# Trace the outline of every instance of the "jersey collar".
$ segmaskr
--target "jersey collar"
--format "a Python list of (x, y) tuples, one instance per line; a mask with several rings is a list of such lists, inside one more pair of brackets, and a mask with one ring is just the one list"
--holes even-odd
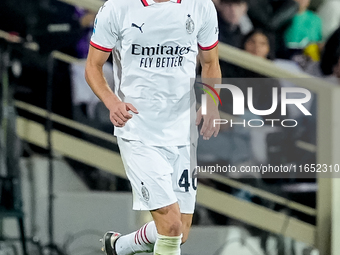
[[(146, 7), (156, 3), (157, 2), (155, 2), (152, 0), (141, 0), (142, 4)], [(171, 2), (177, 3), (181, 3), (183, 1), (181, 0), (168, 0)]]

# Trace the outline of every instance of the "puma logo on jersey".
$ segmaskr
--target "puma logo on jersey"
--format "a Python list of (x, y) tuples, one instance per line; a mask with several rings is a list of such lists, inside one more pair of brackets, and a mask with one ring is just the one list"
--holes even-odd
[(144, 24), (144, 23), (140, 26), (139, 26), (134, 23), (132, 23), (132, 27), (138, 28), (142, 34), (143, 32), (142, 27)]

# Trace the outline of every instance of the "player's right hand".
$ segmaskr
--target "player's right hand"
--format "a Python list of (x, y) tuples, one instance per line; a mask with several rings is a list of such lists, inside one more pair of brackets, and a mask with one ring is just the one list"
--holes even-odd
[(133, 113), (138, 114), (138, 112), (137, 110), (132, 104), (128, 103), (121, 102), (117, 102), (110, 110), (109, 108), (110, 114), (110, 120), (116, 128), (117, 127), (124, 127), (127, 121), (132, 118), (132, 114), (131, 114), (127, 111), (132, 111)]

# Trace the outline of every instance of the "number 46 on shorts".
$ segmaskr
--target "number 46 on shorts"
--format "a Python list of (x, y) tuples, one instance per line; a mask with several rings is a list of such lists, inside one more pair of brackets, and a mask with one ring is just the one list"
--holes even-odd
[(189, 175), (189, 171), (190, 170), (186, 169), (183, 171), (178, 183), (179, 187), (184, 188), (185, 190), (185, 192), (189, 192), (190, 187), (194, 188), (193, 189), (193, 190), (197, 190), (197, 172), (196, 168), (195, 168), (192, 173), (192, 177), (190, 181)]

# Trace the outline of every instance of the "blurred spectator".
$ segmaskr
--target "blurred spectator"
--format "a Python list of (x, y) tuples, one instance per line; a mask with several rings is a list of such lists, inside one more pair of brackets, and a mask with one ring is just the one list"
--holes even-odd
[(320, 17), (322, 21), (322, 36), (324, 41), (326, 41), (340, 25), (340, 1), (328, 0), (330, 1), (324, 1), (320, 6), (318, 9), (318, 14)]
[(215, 7), (219, 4), (220, 0), (212, 0), (213, 4), (214, 2)]
[[(250, 128), (246, 126), (238, 125), (228, 129), (226, 125), (221, 125), (221, 131), (217, 138), (203, 141), (200, 137), (198, 151), (199, 159), (203, 161), (223, 162), (227, 162), (235, 165), (247, 162), (264, 162), (267, 160), (266, 151), (266, 135), (278, 129), (264, 126), (258, 129)], [(268, 78), (260, 74), (241, 68), (237, 71), (240, 78), (228, 78), (223, 80), (223, 83), (233, 84), (241, 89), (246, 99), (248, 96), (248, 87), (253, 87), (252, 103), (253, 107), (258, 110), (267, 110), (271, 108), (273, 103), (272, 101), (273, 87), (279, 88), (280, 84), (277, 80)], [(256, 29), (245, 35), (242, 41), (240, 47), (251, 54), (262, 58), (266, 58), (270, 59), (274, 58), (272, 51), (272, 41), (269, 34), (259, 29)], [(220, 95), (223, 105), (220, 106), (220, 110), (227, 113), (232, 113), (233, 105), (233, 98), (231, 92), (226, 89), (222, 89)], [(248, 108), (248, 101), (245, 99), (245, 112), (243, 116), (237, 116), (242, 120), (248, 121), (252, 119), (263, 119), (262, 116), (254, 115)], [(281, 119), (280, 112), (280, 107), (277, 107), (276, 111), (272, 114), (265, 117), (269, 119)]]
[[(82, 35), (76, 45), (76, 57), (83, 60), (82, 62), (71, 64), (71, 71), (72, 96), (74, 119), (76, 120), (95, 127), (108, 132), (112, 132), (113, 127), (109, 120), (107, 111), (100, 101), (88, 85), (85, 79), (85, 63), (89, 48), (89, 44), (93, 29), (93, 26), (95, 18), (95, 13), (84, 9), (76, 8), (75, 12), (79, 20), (80, 25), (82, 29)], [(104, 65), (103, 70), (108, 84), (113, 85), (113, 70), (112, 65), (108, 62)]]
[(259, 29), (255, 29), (247, 34), (244, 38), (243, 41), (242, 48), (246, 51), (253, 55), (263, 58), (265, 58), (273, 60), (274, 58), (274, 54), (273, 45), (271, 37), (268, 33), (263, 30)]
[(246, 0), (219, 0), (216, 5), (218, 12), (218, 16), (220, 32), (220, 36), (219, 40), (224, 43), (228, 44), (232, 46), (240, 48), (242, 40), (244, 34), (248, 33), (252, 29), (252, 25), (246, 15), (248, 9), (248, 5)]
[(279, 30), (284, 26), (288, 24), (298, 11), (299, 7), (295, 1), (291, 0), (254, 0), (249, 2), (249, 9), (248, 14), (255, 27), (262, 28), (273, 32)]
[[(245, 69), (241, 69), (240, 73), (240, 77), (247, 78), (263, 78), (250, 80), (246, 79), (241, 79), (239, 86), (245, 95), (247, 94), (247, 89), (249, 86), (249, 82), (251, 82), (253, 89), (253, 104), (256, 109), (261, 110), (266, 110), (271, 108), (272, 104), (272, 91), (273, 87), (280, 87), (279, 83), (275, 79), (271, 79), (261, 74)], [(246, 35), (243, 40), (242, 47), (245, 51), (253, 55), (266, 59), (274, 60), (274, 54), (272, 38), (271, 34), (264, 31), (260, 29), (255, 29)], [(280, 119), (280, 111), (279, 107), (274, 113), (269, 116), (269, 118)]]
[[(273, 36), (269, 33), (261, 29), (255, 29), (251, 31), (246, 35), (245, 35), (242, 41), (241, 48), (247, 52), (258, 57), (267, 59), (274, 60), (275, 51), (274, 49)], [(239, 77), (246, 78), (265, 78), (265, 76), (247, 69), (240, 68), (239, 73)]]
[(89, 44), (90, 38), (92, 34), (93, 26), (96, 14), (93, 12), (79, 8), (75, 8), (75, 13), (79, 21), (82, 30), (82, 34), (81, 37), (77, 43), (76, 50), (78, 59), (79, 58), (86, 59), (89, 47)]
[[(284, 59), (280, 59), (275, 57), (275, 48), (274, 39), (272, 34), (261, 29), (255, 29), (244, 37), (242, 49), (253, 55), (254, 55), (271, 60), (279, 67), (289, 71), (299, 73), (303, 72), (300, 66), (295, 62), (290, 60)], [(244, 77), (265, 77), (257, 73), (246, 70), (249, 74), (241, 76)]]
[[(248, 33), (242, 40), (240, 47), (242, 49), (253, 55), (255, 55), (259, 57), (273, 60), (274, 56), (273, 43), (270, 34), (266, 33), (261, 29), (255, 29)], [(272, 83), (274, 79), (261, 79), (261, 84), (255, 85), (253, 93), (254, 93), (253, 98), (254, 107), (259, 110), (268, 109), (271, 107)], [(263, 75), (253, 71), (239, 67), (234, 68), (237, 72), (237, 78), (268, 78)], [(221, 97), (225, 103), (223, 105), (222, 110), (231, 114), (233, 105), (232, 106), (233, 101), (231, 93), (227, 90), (221, 90)], [(233, 79), (231, 83), (239, 87), (242, 91), (244, 95), (248, 94), (247, 90), (249, 86), (249, 79)], [(245, 102), (245, 106), (247, 109), (247, 102)], [(254, 83), (255, 79), (250, 82)], [(265, 85), (264, 83), (271, 83)], [(229, 84), (229, 78), (228, 81)]]
[[(248, 8), (247, 0), (218, 0), (214, 2), (218, 12), (219, 29), (220, 29), (219, 37), (219, 41), (238, 48), (241, 48), (243, 37), (248, 32), (252, 29), (252, 25), (246, 13)], [(236, 66), (226, 62), (220, 60), (220, 64), (222, 73), (222, 77), (238, 77), (239, 68)]]
[[(46, 61), (46, 56), (53, 50), (57, 50), (66, 53), (70, 53), (70, 49), (74, 47), (74, 43), (78, 40), (79, 24), (73, 15), (74, 11), (73, 7), (60, 1), (54, 0), (47, 1), (27, 0), (0, 0), (0, 29), (22, 37), (25, 40), (36, 43), (38, 51), (25, 49), (21, 44), (13, 45), (11, 55), (20, 61), (22, 68), (20, 75), (11, 77), (11, 83), (17, 84), (15, 94), (15, 98), (37, 106), (43, 108), (47, 106), (46, 95), (46, 83), (48, 79), (48, 73)], [(55, 60), (54, 65), (52, 103), (52, 109), (54, 113), (70, 118), (72, 117), (72, 112), (69, 68), (68, 64), (61, 61)]]
[(254, 26), (254, 27), (263, 29), (270, 32), (274, 34), (275, 40), (276, 57), (285, 58), (286, 51), (283, 36), (284, 31), (290, 23), (294, 16), (298, 11), (299, 7), (298, 3), (293, 0), (253, 0), (249, 2), (249, 7), (248, 14)]
[(310, 64), (307, 68), (306, 72), (315, 76), (322, 77), (331, 82), (336, 84), (340, 84), (340, 30), (340, 26), (329, 38), (326, 43), (324, 47), (320, 62)]
[[(77, 121), (93, 127), (102, 131), (112, 134), (114, 126), (112, 124), (109, 118), (109, 112), (105, 106), (93, 92), (85, 80), (85, 65), (90, 45), (90, 41), (92, 34), (96, 14), (88, 10), (76, 8), (75, 13), (78, 18), (80, 25), (82, 29), (82, 33), (75, 47), (76, 53), (76, 57), (83, 60), (82, 62), (74, 63), (70, 66), (71, 74), (72, 93), (73, 115), (73, 119)], [(86, 182), (90, 185), (92, 189), (103, 190), (113, 189), (118, 190), (127, 191), (131, 189), (128, 181), (122, 178), (106, 174), (97, 168), (87, 167), (84, 175), (84, 166), (81, 164), (73, 164), (73, 166), (79, 174), (81, 173)], [(112, 88), (114, 84), (112, 60), (110, 59), (103, 65), (103, 72), (107, 82)], [(86, 140), (91, 141), (93, 137), (83, 134), (83, 136)], [(110, 180), (105, 182), (101, 180)]]
[(286, 46), (290, 49), (290, 53), (293, 55), (301, 53), (304, 48), (310, 44), (317, 43), (321, 42), (322, 38), (322, 24), (321, 20), (319, 16), (313, 12), (307, 9), (310, 3), (310, 0), (295, 0), (299, 5), (299, 12), (294, 17), (290, 26), (286, 30), (284, 36)]
[[(247, 134), (243, 135), (241, 130), (241, 134), (237, 135), (226, 127), (226, 125), (222, 125), (218, 138), (213, 138), (208, 141), (203, 141), (203, 139), (199, 138), (199, 143), (202, 145), (198, 147), (198, 157), (201, 162), (210, 163), (215, 161), (224, 162), (233, 162), (231, 163), (242, 162), (248, 160), (250, 156), (250, 152), (247, 148), (248, 144)], [(238, 48), (242, 48), (242, 42), (244, 35), (252, 29), (252, 25), (246, 14), (248, 9), (246, 0), (214, 0), (214, 2), (218, 12), (218, 17), (220, 33), (219, 36), (219, 41)], [(238, 77), (239, 67), (223, 61), (220, 61), (222, 77)], [(227, 103), (230, 102), (227, 98), (222, 96), (222, 101)], [(221, 110), (228, 112), (224, 107)]]

